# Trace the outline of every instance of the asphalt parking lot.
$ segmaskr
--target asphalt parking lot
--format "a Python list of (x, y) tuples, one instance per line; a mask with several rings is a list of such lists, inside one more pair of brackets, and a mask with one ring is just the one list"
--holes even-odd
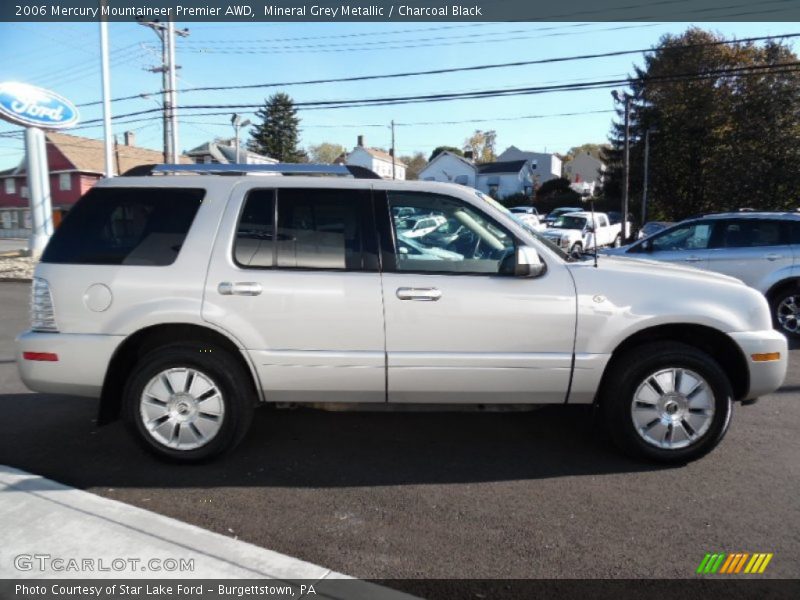
[(591, 411), (582, 407), (550, 407), (529, 413), (353, 413), (304, 410), (259, 410), (247, 440), (231, 455), (208, 465), (186, 467), (161, 463), (139, 449), (119, 422), (99, 429), (94, 424), (96, 401), (72, 397), (29, 393), (19, 381), (13, 359), (12, 337), (27, 326), (27, 284), (1, 283), (0, 300), (0, 463), (16, 467), (359, 577), (368, 578), (679, 578), (692, 577), (705, 552), (774, 552), (766, 577), (800, 578), (800, 355), (798, 348), (792, 351), (789, 377), (783, 389), (753, 406), (736, 408), (731, 429), (721, 446), (701, 461), (677, 468), (660, 468), (621, 457), (593, 424)]

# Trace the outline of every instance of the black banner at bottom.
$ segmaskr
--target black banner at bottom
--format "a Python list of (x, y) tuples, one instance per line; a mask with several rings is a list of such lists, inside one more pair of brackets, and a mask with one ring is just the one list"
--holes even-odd
[(250, 580), (152, 579), (146, 580), (80, 579), (60, 579), (0, 580), (0, 600), (84, 600), (88, 599), (111, 600), (177, 600), (261, 599), (280, 600), (308, 599), (331, 600), (410, 600), (415, 597), (430, 600), (518, 600), (522, 599), (635, 600), (677, 598), (681, 600), (800, 599), (800, 580), (757, 579), (751, 578), (650, 580), (638, 579), (580, 579), (568, 580), (516, 579), (510, 580), (408, 579), (361, 580), (332, 578), (319, 580), (284, 580), (254, 579)]

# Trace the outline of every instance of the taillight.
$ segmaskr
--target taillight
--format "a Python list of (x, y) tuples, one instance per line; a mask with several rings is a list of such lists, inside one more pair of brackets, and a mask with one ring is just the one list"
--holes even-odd
[(52, 296), (47, 281), (41, 278), (34, 277), (32, 282), (31, 305), (31, 329), (35, 331), (50, 332), (59, 332), (56, 324)]

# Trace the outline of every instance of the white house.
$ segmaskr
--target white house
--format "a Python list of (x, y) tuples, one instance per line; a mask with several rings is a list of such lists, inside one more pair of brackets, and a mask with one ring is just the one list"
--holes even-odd
[(528, 160), (516, 160), (514, 161), (500, 161), (482, 164), (477, 166), (477, 189), (495, 198), (503, 198), (516, 194), (525, 194), (529, 196), (533, 194), (534, 176)]
[(525, 160), (529, 162), (534, 181), (540, 184), (552, 179), (559, 178), (562, 176), (562, 161), (557, 155), (549, 153), (543, 153), (524, 151), (512, 145), (497, 157), (498, 162)]
[[(364, 137), (359, 134), (357, 146), (345, 157), (343, 162), (348, 165), (360, 166), (371, 170), (382, 178), (387, 179), (405, 180), (406, 176), (406, 165), (388, 153), (378, 149), (366, 147), (364, 144)], [(335, 162), (341, 162), (341, 158)], [(394, 162), (394, 174), (392, 166)]]
[(240, 144), (238, 160), (237, 158), (234, 139), (217, 139), (213, 141), (205, 143), (185, 153), (194, 162), (198, 164), (274, 164), (278, 162), (276, 159), (250, 151), (245, 148), (244, 144)]
[(602, 187), (606, 170), (605, 164), (600, 160), (585, 152), (583, 152), (564, 164), (563, 170), (564, 172), (563, 176), (573, 184), (578, 184), (584, 189), (589, 189), (593, 194), (596, 188)]
[(458, 155), (448, 151), (444, 151), (439, 154), (422, 169), (418, 176), (419, 180), (457, 183), (473, 187), (477, 187), (477, 170), (475, 165), (467, 158)]

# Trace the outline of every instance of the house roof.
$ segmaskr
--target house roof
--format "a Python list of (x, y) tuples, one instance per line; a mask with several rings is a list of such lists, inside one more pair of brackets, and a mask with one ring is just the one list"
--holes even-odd
[[(76, 171), (94, 173), (105, 173), (104, 141), (56, 132), (46, 132), (46, 143), (53, 146), (73, 165)], [(119, 172), (123, 173), (135, 167), (163, 162), (163, 152), (133, 146), (117, 145), (114, 151), (115, 166)], [(190, 164), (191, 160), (183, 155), (180, 162)]]
[[(219, 163), (224, 164), (234, 163), (238, 162), (236, 155), (236, 150), (234, 146), (227, 143), (215, 141), (211, 141), (203, 144), (186, 152), (186, 156), (210, 156)], [(246, 157), (256, 157), (262, 160), (277, 162), (273, 159), (246, 149), (244, 146), (239, 149), (239, 158)]]
[(509, 161), (488, 163), (477, 165), (478, 174), (499, 173), (517, 173), (522, 170), (528, 160), (517, 160), (515, 161)]

